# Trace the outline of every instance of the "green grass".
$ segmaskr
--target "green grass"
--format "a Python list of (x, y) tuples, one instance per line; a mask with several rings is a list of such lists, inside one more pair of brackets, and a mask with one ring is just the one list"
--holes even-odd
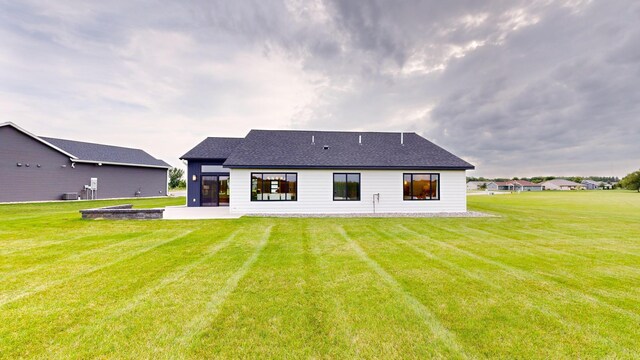
[[(81, 221), (77, 209), (98, 206), (94, 203), (0, 205), (0, 358), (231, 358), (236, 357), (285, 358), (567, 358), (640, 358), (640, 194), (620, 191), (582, 191), (469, 197), (469, 209), (498, 214), (495, 218), (367, 219), (324, 219), (244, 218), (236, 220), (202, 221)], [(134, 200), (135, 207), (149, 207), (182, 203), (183, 198)]]

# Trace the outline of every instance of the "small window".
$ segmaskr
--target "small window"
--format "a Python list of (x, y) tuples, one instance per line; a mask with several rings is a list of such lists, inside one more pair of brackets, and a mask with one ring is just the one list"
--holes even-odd
[(251, 173), (251, 201), (297, 201), (297, 173)]
[(333, 173), (333, 201), (360, 201), (360, 173)]
[(222, 172), (227, 173), (230, 171), (229, 170), (222, 167), (222, 165), (202, 165), (201, 168), (201, 172), (204, 173), (220, 173)]
[(425, 173), (415, 173), (411, 174), (403, 174), (403, 200), (440, 200), (439, 183), (439, 174)]

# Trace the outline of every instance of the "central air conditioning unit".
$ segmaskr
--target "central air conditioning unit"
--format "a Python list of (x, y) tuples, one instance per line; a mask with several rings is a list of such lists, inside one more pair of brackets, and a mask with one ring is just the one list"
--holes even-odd
[(63, 193), (62, 196), (62, 200), (77, 200), (78, 198), (78, 193), (72, 192), (70, 193)]

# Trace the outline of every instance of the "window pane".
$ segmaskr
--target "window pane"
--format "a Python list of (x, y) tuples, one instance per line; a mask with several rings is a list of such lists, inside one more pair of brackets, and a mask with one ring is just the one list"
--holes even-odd
[(418, 200), (430, 199), (431, 187), (431, 180), (430, 175), (418, 174), (414, 174), (413, 177), (412, 189), (412, 193), (413, 199), (420, 199)]
[(334, 174), (333, 176), (334, 186), (333, 185), (334, 191), (334, 200), (346, 200), (346, 188), (347, 184), (346, 183), (347, 175), (345, 174)]
[(437, 174), (432, 174), (431, 177), (431, 199), (439, 199), (439, 193), (438, 189), (439, 183), (439, 175)]
[(223, 165), (202, 165), (201, 167), (201, 171), (202, 173), (211, 172), (224, 172), (228, 173), (230, 171), (227, 169), (225, 169), (221, 166)]
[(360, 198), (360, 175), (358, 174), (348, 174), (347, 177), (347, 194), (346, 196), (348, 200), (359, 200)]
[(286, 199), (295, 201), (297, 197), (297, 174), (289, 173), (291, 174), (286, 174), (287, 190), (287, 195)]
[(253, 175), (252, 173), (251, 191), (252, 191), (251, 195), (251, 199), (254, 200), (261, 200), (262, 198), (262, 174), (258, 174), (254, 173)]
[(403, 177), (403, 199), (406, 200), (410, 200), (412, 199), (411, 194), (411, 175), (406, 173)]
[(273, 201), (296, 200), (297, 196), (297, 174), (293, 173), (252, 173), (251, 186), (251, 200), (258, 201)]

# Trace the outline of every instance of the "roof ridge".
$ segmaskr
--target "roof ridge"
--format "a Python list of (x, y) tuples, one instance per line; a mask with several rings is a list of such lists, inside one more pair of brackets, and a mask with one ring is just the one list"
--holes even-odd
[(48, 139), (66, 141), (85, 144), (105, 146), (119, 148), (131, 150), (139, 150), (145, 152), (147, 152), (141, 148), (129, 147), (117, 145), (106, 144), (93, 142), (83, 141), (68, 139), (51, 137), (41, 136), (37, 136), (43, 139)]
[(244, 137), (223, 137), (213, 136), (209, 136), (205, 139), (224, 139), (239, 140), (243, 140), (246, 138)]
[(418, 134), (414, 131), (369, 131), (347, 130), (319, 130), (297, 129), (252, 129), (249, 131), (257, 131), (290, 132), (304, 132), (327, 133), (341, 133), (350, 134), (348, 133), (363, 134), (367, 133), (374, 134), (402, 134), (400, 133), (407, 134)]

